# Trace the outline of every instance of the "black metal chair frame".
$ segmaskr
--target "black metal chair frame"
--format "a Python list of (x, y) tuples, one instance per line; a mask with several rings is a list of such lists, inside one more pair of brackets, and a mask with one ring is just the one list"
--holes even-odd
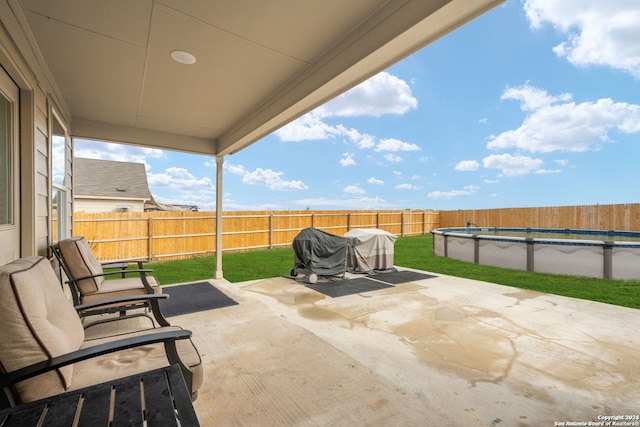
[[(160, 312), (159, 306), (154, 308), (151, 303), (154, 299), (146, 299), (148, 295), (157, 295), (148, 281), (146, 274), (154, 271), (143, 267), (143, 261), (137, 260), (126, 260), (101, 263), (102, 269), (117, 269), (113, 271), (106, 271), (100, 274), (77, 277), (72, 277), (62, 258), (58, 244), (54, 244), (49, 247), (59, 266), (60, 285), (64, 288), (64, 283), (68, 284), (74, 305), (79, 316), (83, 319), (89, 316), (105, 314), (119, 313), (119, 319), (145, 316), (151, 319), (149, 312), (151, 311), (156, 321), (158, 315), (162, 318), (164, 323), (169, 324)], [(113, 301), (121, 303), (114, 307), (107, 304), (81, 304), (80, 292), (76, 283), (82, 280), (97, 277), (104, 277), (112, 275), (119, 275), (123, 278), (130, 274), (135, 274), (139, 276), (143, 285), (147, 291), (147, 295), (136, 296), (129, 298), (117, 298)], [(92, 322), (85, 325), (85, 329), (98, 324), (111, 321), (113, 319), (105, 319)], [(135, 309), (143, 309), (143, 311), (131, 314), (126, 313)], [(136, 264), (138, 269), (128, 269), (130, 264)], [(159, 298), (168, 298), (167, 294)], [(154, 302), (157, 306), (157, 298)], [(106, 308), (100, 306), (108, 305)], [(160, 321), (161, 326), (165, 325)]]
[[(122, 339), (85, 348), (36, 363), (9, 373), (3, 371), (0, 375), (0, 386), (5, 392), (5, 402), (0, 402), (11, 406), (16, 406), (20, 403), (11, 386), (25, 380), (68, 365), (90, 359), (94, 357), (132, 348), (159, 343), (163, 343), (169, 364), (178, 364), (185, 380), (188, 390), (192, 391), (193, 378), (191, 370), (181, 360), (177, 351), (176, 340), (191, 338), (192, 332), (187, 330), (170, 331), (151, 333), (145, 335)], [(192, 393), (192, 400), (195, 400), (196, 394)]]

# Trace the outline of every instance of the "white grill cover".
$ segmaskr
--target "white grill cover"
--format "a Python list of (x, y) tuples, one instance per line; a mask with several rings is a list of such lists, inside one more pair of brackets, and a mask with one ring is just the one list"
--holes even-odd
[(394, 244), (397, 238), (396, 236), (386, 231), (378, 229), (352, 229), (343, 236), (349, 240), (347, 259), (347, 268), (353, 270), (361, 272), (368, 272), (372, 270), (385, 270), (393, 267), (394, 257)]

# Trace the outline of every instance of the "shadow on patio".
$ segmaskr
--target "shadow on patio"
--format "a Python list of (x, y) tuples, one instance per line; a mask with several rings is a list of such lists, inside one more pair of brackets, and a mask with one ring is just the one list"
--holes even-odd
[(205, 382), (195, 406), (202, 425), (306, 426), (345, 425), (553, 426), (556, 421), (598, 421), (602, 415), (638, 414), (637, 392), (640, 388), (640, 359), (639, 310), (546, 294), (438, 274), (435, 278), (400, 284), (390, 288), (332, 299), (286, 277), (232, 284), (222, 279), (210, 282), (240, 304), (234, 306), (173, 317), (170, 321), (193, 331), (193, 339), (202, 354), (205, 368)]

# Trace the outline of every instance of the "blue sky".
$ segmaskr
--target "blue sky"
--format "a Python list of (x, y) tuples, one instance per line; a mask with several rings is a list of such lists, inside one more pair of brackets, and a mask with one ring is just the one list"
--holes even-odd
[[(640, 3), (636, 0), (510, 0), (337, 98), (238, 153), (225, 157), (223, 210), (338, 209), (437, 209), (442, 210), (623, 203), (638, 202), (640, 135)], [(215, 210), (215, 158), (113, 144), (76, 140), (75, 156), (146, 163), (151, 192), (159, 203), (197, 204), (201, 210)]]

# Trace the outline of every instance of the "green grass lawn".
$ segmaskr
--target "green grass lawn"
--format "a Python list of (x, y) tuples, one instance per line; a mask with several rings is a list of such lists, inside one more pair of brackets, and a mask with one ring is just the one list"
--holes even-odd
[[(537, 273), (487, 266), (436, 256), (432, 252), (432, 235), (403, 237), (397, 239), (394, 249), (394, 265), (431, 272), (473, 279), (525, 289), (596, 301), (640, 309), (640, 281), (609, 280), (586, 277)], [(294, 264), (294, 253), (292, 248), (275, 249), (225, 254), (223, 258), (223, 271), (225, 279), (235, 282), (288, 275)], [(154, 270), (154, 275), (161, 284), (197, 281), (213, 277), (215, 270), (215, 257), (202, 257), (188, 260), (171, 261), (155, 263), (149, 266)]]

